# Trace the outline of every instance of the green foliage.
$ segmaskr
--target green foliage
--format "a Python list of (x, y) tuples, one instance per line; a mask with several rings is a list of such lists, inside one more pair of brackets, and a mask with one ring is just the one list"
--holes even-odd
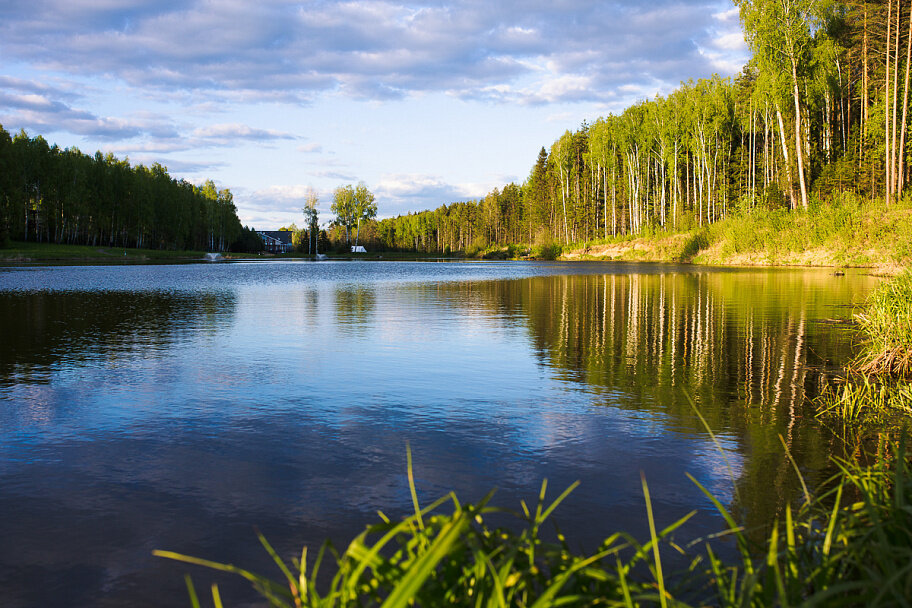
[(685, 262), (689, 262), (701, 251), (705, 249), (709, 246), (709, 238), (707, 230), (697, 230), (692, 232), (685, 242), (679, 256), (678, 261)]
[(466, 257), (477, 257), (484, 253), (485, 250), (488, 246), (488, 240), (482, 236), (477, 236), (471, 244), (466, 247), (464, 252)]
[(536, 245), (532, 247), (531, 253), (531, 257), (538, 260), (547, 260), (545, 261), (556, 260), (562, 253), (562, 248), (557, 242), (545, 245)]
[(759, 201), (759, 205), (769, 210), (775, 210), (786, 209), (790, 206), (777, 182), (770, 182), (764, 189), (760, 195)]
[(40, 136), (30, 137), (23, 130), (12, 139), (0, 126), (0, 238), (42, 243), (90, 245), (106, 247), (226, 251), (242, 232), (232, 194), (228, 189), (219, 190), (211, 180), (199, 186), (171, 178), (161, 164), (134, 166), (109, 154), (89, 156), (74, 148), (63, 150), (50, 145)]
[(912, 416), (912, 384), (902, 381), (891, 381), (887, 379), (875, 380), (867, 376), (863, 375), (859, 377), (852, 377), (838, 385), (828, 385), (815, 401), (820, 417), (836, 417), (847, 422), (884, 423), (897, 414)]
[(256, 253), (263, 251), (265, 247), (263, 240), (259, 235), (255, 229), (244, 226), (240, 232), (237, 238), (232, 244), (230, 248), (231, 252)]
[[(319, 215), (317, 207), (319, 201), (316, 191), (312, 188), (308, 187), (305, 196), (305, 205), (302, 211), (305, 218), (305, 227), (306, 253), (311, 254), (317, 253), (319, 226)], [(300, 251), (305, 252), (305, 247), (302, 243)]]
[(536, 235), (530, 254), (533, 259), (542, 260), (555, 260), (562, 254), (562, 247), (553, 240), (550, 231), (546, 228), (541, 228)]
[(376, 217), (377, 209), (374, 195), (368, 189), (364, 183), (360, 182), (357, 186), (346, 185), (338, 187), (334, 193), (331, 209), (336, 216), (334, 223), (345, 228), (346, 234), (346, 241), (343, 245), (349, 245), (351, 241), (351, 228), (356, 227), (356, 243), (357, 245), (362, 221), (369, 221)]

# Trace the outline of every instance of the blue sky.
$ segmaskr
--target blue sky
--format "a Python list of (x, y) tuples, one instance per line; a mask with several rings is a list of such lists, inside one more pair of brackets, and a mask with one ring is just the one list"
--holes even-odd
[(482, 196), (496, 186), (525, 180), (541, 146), (549, 146), (563, 131), (672, 89), (683, 79), (738, 73), (748, 55), (732, 3), (679, 0), (592, 2), (578, 0), (373, 2), (261, 0), (31, 0), (0, 3), (0, 122), (7, 131), (40, 135), (62, 147), (108, 151), (135, 164), (161, 162), (173, 176), (199, 183), (208, 178), (233, 191), (241, 222), (266, 230), (301, 220), (305, 188), (312, 185), (321, 195), (321, 221), (328, 221), (332, 189), (363, 180), (376, 195), (381, 218)]

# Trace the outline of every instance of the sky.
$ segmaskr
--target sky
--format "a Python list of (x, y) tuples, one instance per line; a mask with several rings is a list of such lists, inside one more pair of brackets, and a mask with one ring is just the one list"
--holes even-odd
[(265, 231), (303, 220), (301, 209), (308, 186), (319, 192), (321, 224), (329, 221), (332, 192), (338, 186), (363, 181), (376, 196), (379, 217), (388, 217), (479, 197), (510, 182), (524, 182), (542, 146), (548, 147), (565, 131), (676, 88), (682, 80), (737, 74), (749, 56), (736, 10), (730, 2), (689, 0), (403, 1), (261, 0), (4, 0), (0, 2), (0, 123), (10, 134), (25, 130), (63, 148), (110, 152), (135, 164), (162, 163), (173, 177), (199, 184), (208, 179), (232, 191), (241, 222)]

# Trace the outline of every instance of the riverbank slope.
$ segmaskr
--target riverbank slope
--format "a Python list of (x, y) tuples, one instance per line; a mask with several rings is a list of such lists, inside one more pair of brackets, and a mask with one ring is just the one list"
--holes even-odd
[(660, 231), (637, 238), (624, 237), (564, 247), (559, 259), (572, 260), (611, 260), (677, 262), (718, 265), (851, 267), (868, 267), (892, 271), (912, 264), (912, 207), (907, 203), (888, 206), (878, 202), (850, 201), (832, 205), (819, 204), (806, 211), (777, 210), (773, 211), (757, 209), (735, 213), (711, 225), (679, 231)]

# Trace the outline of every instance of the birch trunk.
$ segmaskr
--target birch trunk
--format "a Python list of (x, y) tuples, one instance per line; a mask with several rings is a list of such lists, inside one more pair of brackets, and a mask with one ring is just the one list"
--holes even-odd
[(790, 207), (795, 208), (796, 204), (796, 198), (792, 176), (791, 167), (788, 154), (787, 146), (787, 142), (782, 114), (779, 108), (777, 106), (776, 111), (780, 133), (780, 139), (782, 148), (784, 163), (789, 188), (790, 200)]

